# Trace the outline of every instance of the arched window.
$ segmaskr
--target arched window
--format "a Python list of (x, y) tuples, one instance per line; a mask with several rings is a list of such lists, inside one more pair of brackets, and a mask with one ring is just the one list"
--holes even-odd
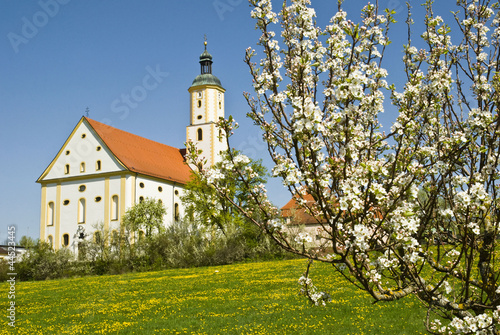
[(82, 199), (79, 199), (78, 212), (78, 223), (85, 223), (86, 213), (86, 202), (84, 198), (80, 198)]
[(69, 174), (70, 170), (70, 165), (68, 164), (66, 164), (64, 169), (64, 173), (67, 174)]
[(85, 162), (81, 162), (80, 167), (80, 171), (81, 173), (85, 172)]
[(177, 221), (179, 220), (179, 205), (180, 204), (176, 203), (174, 205), (174, 220)]
[(55, 208), (54, 202), (50, 202), (48, 203), (47, 220), (47, 225), (51, 226), (54, 225), (55, 212), (54, 208)]
[(197, 139), (198, 141), (202, 141), (203, 139), (203, 133), (201, 128), (200, 127), (197, 131)]
[(199, 109), (202, 105), (202, 104), (201, 100), (198, 100), (198, 107)]
[(47, 241), (51, 248), (52, 248), (53, 244), (53, 239), (52, 235), (49, 235), (47, 239)]
[(100, 171), (101, 169), (101, 162), (102, 161), (98, 160), (96, 162), (96, 171)]
[(64, 247), (70, 246), (69, 245), (69, 234), (64, 234), (62, 239), (62, 243)]
[(111, 201), (111, 220), (118, 220), (119, 214), (119, 205), (118, 200), (119, 202), (119, 198), (117, 195), (113, 195)]

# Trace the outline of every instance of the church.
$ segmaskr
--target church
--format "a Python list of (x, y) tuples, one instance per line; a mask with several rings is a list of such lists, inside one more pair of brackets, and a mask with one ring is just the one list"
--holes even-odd
[[(173, 147), (126, 132), (86, 117), (82, 117), (49, 165), (37, 180), (41, 185), (40, 239), (49, 243), (56, 249), (66, 247), (77, 253), (79, 241), (93, 237), (97, 225), (102, 224), (105, 230), (113, 233), (120, 230), (121, 219), (128, 209), (148, 197), (161, 200), (167, 210), (163, 223), (167, 226), (183, 217), (183, 206), (181, 198), (192, 171), (185, 159), (186, 149)], [(211, 165), (220, 159), (220, 151), (226, 150), (226, 142), (222, 138), (216, 124), (220, 117), (224, 117), (224, 90), (219, 79), (212, 74), (212, 57), (207, 50), (205, 41), (205, 49), (200, 58), (201, 72), (194, 80), (188, 90), (190, 95), (190, 121), (186, 128), (186, 141), (194, 142), (206, 160), (207, 165)]]

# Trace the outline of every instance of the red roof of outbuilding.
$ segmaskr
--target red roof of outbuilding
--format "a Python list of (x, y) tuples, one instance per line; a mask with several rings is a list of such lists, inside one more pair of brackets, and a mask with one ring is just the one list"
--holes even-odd
[(294, 209), (298, 208), (297, 200), (300, 199), (302, 199), (308, 203), (313, 202), (314, 202), (314, 199), (312, 195), (308, 193), (304, 194), (306, 195), (300, 195), (302, 196), (296, 195), (286, 204), (286, 205), (281, 208), (281, 210), (287, 210)]
[(125, 167), (131, 171), (145, 175), (185, 184), (190, 180), (192, 171), (185, 161), (180, 149), (176, 148), (150, 140), (118, 129), (85, 117), (84, 118), (106, 145), (114, 155)]
[[(308, 193), (304, 195), (297, 195), (293, 196), (291, 200), (287, 204), (281, 208), (283, 218), (289, 218), (293, 220), (291, 223), (294, 224), (317, 224), (318, 220), (312, 216), (308, 213), (307, 213), (305, 208), (300, 206), (298, 202), (301, 198), (304, 201), (309, 204), (316, 202), (315, 201), (312, 195)], [(319, 220), (322, 221), (322, 219)]]

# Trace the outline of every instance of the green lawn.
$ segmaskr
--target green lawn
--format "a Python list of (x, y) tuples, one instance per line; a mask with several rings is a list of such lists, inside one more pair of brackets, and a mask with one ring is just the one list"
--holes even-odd
[[(306, 268), (305, 260), (291, 260), (188, 269), (179, 269), (155, 272), (58, 280), (39, 282), (19, 282), (16, 287), (16, 329), (18, 334), (229, 334), (425, 334), (423, 322), (425, 311), (413, 297), (398, 302), (373, 304), (370, 297), (352, 287), (325, 265), (316, 263), (312, 267), (313, 280), (317, 287), (331, 292), (333, 301), (325, 307), (311, 306), (299, 293), (298, 279)], [(7, 309), (7, 282), (2, 284), (2, 311)], [(0, 334), (9, 333), (7, 318), (3, 318)]]

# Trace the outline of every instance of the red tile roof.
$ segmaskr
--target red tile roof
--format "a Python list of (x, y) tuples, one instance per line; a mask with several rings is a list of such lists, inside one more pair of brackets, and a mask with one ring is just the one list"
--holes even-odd
[[(286, 205), (281, 208), (282, 217), (286, 218), (290, 218), (292, 224), (317, 224), (319, 220), (319, 222), (326, 222), (323, 217), (316, 218), (309, 214), (304, 207), (299, 205), (299, 200), (302, 199), (309, 205), (313, 204), (315, 201), (312, 195), (308, 193), (304, 195), (300, 195), (296, 194), (292, 198)], [(371, 207), (367, 211), (372, 211), (377, 218), (382, 219), (383, 217), (381, 210)], [(333, 205), (338, 207), (338, 202)]]
[[(287, 204), (281, 208), (283, 218), (289, 218), (292, 220), (291, 224), (317, 224), (318, 220), (309, 214), (304, 207), (299, 206), (298, 200), (302, 198), (305, 202), (310, 204), (315, 202), (315, 201), (311, 194), (307, 193), (301, 196), (297, 195), (293, 196), (291, 200)], [(319, 219), (321, 221), (323, 220)]]
[(297, 201), (298, 199), (302, 199), (306, 201), (307, 203), (312, 202), (314, 202), (314, 199), (312, 195), (308, 193), (305, 193), (307, 194), (301, 196), (297, 195), (294, 196), (286, 205), (281, 208), (281, 210), (285, 210), (296, 209), (298, 206)]
[(185, 184), (190, 180), (192, 171), (185, 161), (181, 151), (183, 150), (166, 145), (132, 134), (85, 117), (84, 118), (106, 145), (118, 160), (130, 171), (149, 176)]

